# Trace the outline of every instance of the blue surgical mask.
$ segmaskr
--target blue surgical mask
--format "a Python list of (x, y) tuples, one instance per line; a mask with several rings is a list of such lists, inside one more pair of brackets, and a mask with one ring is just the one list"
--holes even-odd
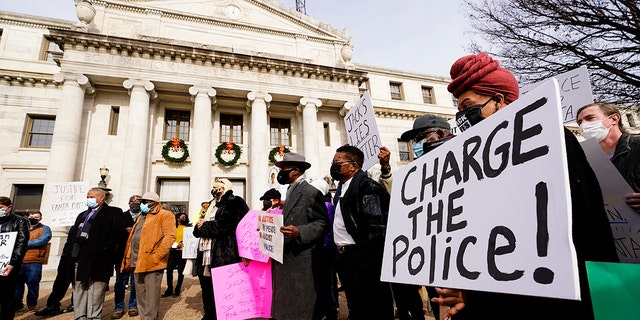
[(144, 203), (141, 203), (140, 206), (140, 210), (142, 214), (148, 214), (146, 213), (150, 212), (150, 208), (149, 208), (148, 204)]
[(417, 142), (413, 141), (412, 142), (413, 153), (414, 153), (416, 159), (420, 157), (424, 154), (423, 149), (423, 145), (426, 141), (426, 139), (424, 139)]
[(97, 200), (94, 198), (87, 198), (86, 203), (89, 208), (95, 208), (97, 205)]

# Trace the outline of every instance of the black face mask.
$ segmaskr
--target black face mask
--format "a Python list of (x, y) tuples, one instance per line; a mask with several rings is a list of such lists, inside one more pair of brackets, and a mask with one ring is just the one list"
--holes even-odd
[(39, 223), (40, 220), (34, 218), (30, 218), (28, 219), (31, 225), (35, 225)]
[(181, 219), (180, 218), (179, 223), (183, 225), (187, 225), (188, 224), (188, 220), (186, 219)]
[(337, 164), (332, 164), (330, 168), (330, 174), (333, 180), (341, 181), (344, 175), (345, 174), (341, 173), (341, 165)]
[(213, 189), (211, 190), (211, 194), (215, 200), (216, 199), (218, 198), (218, 197), (222, 192), (218, 189)]
[(272, 201), (268, 199), (264, 200), (263, 201), (263, 209), (266, 209), (264, 210), (271, 208), (272, 205)]
[(131, 212), (136, 213), (140, 212), (140, 203), (133, 203), (129, 205), (130, 209)]
[(482, 108), (494, 98), (492, 97), (483, 104), (478, 104), (467, 107), (467, 108), (456, 113), (456, 123), (461, 132), (462, 132), (485, 119), (482, 115)]
[(288, 170), (282, 170), (278, 172), (277, 176), (277, 180), (279, 184), (284, 185), (289, 184), (291, 180), (290, 175), (290, 174), (293, 170), (294, 169), (290, 169)]

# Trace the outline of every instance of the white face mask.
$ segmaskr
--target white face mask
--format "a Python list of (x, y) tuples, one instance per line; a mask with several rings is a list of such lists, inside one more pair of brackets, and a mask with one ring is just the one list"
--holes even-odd
[(6, 208), (1, 208), (0, 211), (0, 217), (4, 217), (7, 216), (8, 213)]
[(610, 116), (602, 120), (589, 122), (584, 122), (579, 126), (581, 135), (582, 135), (587, 139), (593, 138), (600, 142), (605, 139), (609, 132), (612, 127), (605, 127), (603, 122), (610, 117)]

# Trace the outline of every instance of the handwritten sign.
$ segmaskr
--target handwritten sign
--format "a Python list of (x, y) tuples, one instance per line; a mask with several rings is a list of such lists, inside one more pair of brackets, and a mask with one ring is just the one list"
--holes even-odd
[[(588, 70), (586, 66), (580, 67), (554, 77), (559, 83), (561, 95), (562, 117), (564, 123), (571, 123), (576, 121), (578, 109), (583, 106), (594, 102), (590, 80)], [(521, 95), (524, 95), (544, 82), (549, 80), (547, 79), (541, 82), (535, 83), (524, 87), (520, 89)]]
[(640, 287), (638, 284), (640, 280), (640, 265), (635, 264), (597, 262), (587, 261), (586, 266), (589, 286), (592, 300), (594, 315), (596, 320), (631, 319), (637, 319), (640, 312), (640, 306), (637, 302), (640, 298)]
[(432, 151), (396, 171), (394, 175), (381, 278), (385, 281), (579, 300), (580, 296), (576, 256), (571, 239), (571, 207), (566, 155), (557, 80), (547, 83)]
[(260, 240), (259, 242), (260, 235), (258, 231), (258, 213), (262, 211), (253, 210), (249, 210), (238, 224), (236, 231), (236, 235), (239, 255), (244, 258), (262, 262), (266, 262), (269, 260), (269, 256), (263, 253), (260, 249)]
[(280, 231), (280, 229), (283, 225), (283, 216), (280, 214), (275, 214), (263, 212), (258, 212), (259, 245), (260, 251), (275, 260), (281, 263), (283, 262), (284, 236)]
[(347, 137), (349, 144), (358, 148), (364, 153), (364, 163), (362, 169), (365, 170), (369, 169), (379, 161), (377, 157), (380, 151), (381, 141), (379, 132), (375, 117), (374, 109), (371, 100), (369, 92), (367, 90), (355, 105), (345, 116), (344, 120), (347, 133)]
[(87, 193), (90, 188), (86, 180), (81, 182), (52, 183), (46, 189), (47, 195), (43, 198), (48, 200), (42, 206), (42, 210), (48, 214), (51, 218), (50, 226), (72, 226), (74, 223), (79, 213), (87, 209), (86, 200)]
[(17, 232), (12, 232), (0, 233), (0, 271), (4, 270), (5, 267), (10, 263), (15, 243), (17, 236)]
[(621, 262), (626, 263), (640, 263), (640, 215), (638, 214), (626, 204), (625, 196), (634, 192), (630, 186), (604, 153), (599, 144), (594, 138), (580, 142), (590, 165), (593, 169), (599, 182), (605, 204), (605, 209), (607, 213), (614, 238), (618, 256)]
[(240, 320), (254, 318), (270, 318), (272, 295), (271, 266), (270, 262), (264, 263), (256, 261), (252, 261), (245, 267), (242, 262), (210, 269), (213, 284), (217, 318), (221, 320)]
[(193, 233), (194, 227), (185, 227), (183, 231), (183, 240), (182, 259), (196, 259), (198, 249), (199, 239), (194, 236)]

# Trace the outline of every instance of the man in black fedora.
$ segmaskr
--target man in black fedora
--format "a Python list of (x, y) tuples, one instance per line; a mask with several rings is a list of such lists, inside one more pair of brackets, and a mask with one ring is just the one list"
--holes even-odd
[(319, 256), (318, 245), (322, 245), (322, 240), (329, 227), (328, 214), (322, 193), (316, 188), (306, 182), (303, 176), (305, 171), (311, 166), (302, 155), (295, 153), (285, 153), (283, 160), (275, 164), (280, 170), (277, 176), (278, 182), (283, 185), (289, 185), (283, 212), (284, 225), (280, 230), (284, 235), (284, 245), (283, 264), (274, 260), (272, 265), (273, 287), (272, 318), (280, 320), (295, 319), (312, 319), (316, 300), (316, 293), (313, 276), (319, 274), (318, 266), (313, 263)]

